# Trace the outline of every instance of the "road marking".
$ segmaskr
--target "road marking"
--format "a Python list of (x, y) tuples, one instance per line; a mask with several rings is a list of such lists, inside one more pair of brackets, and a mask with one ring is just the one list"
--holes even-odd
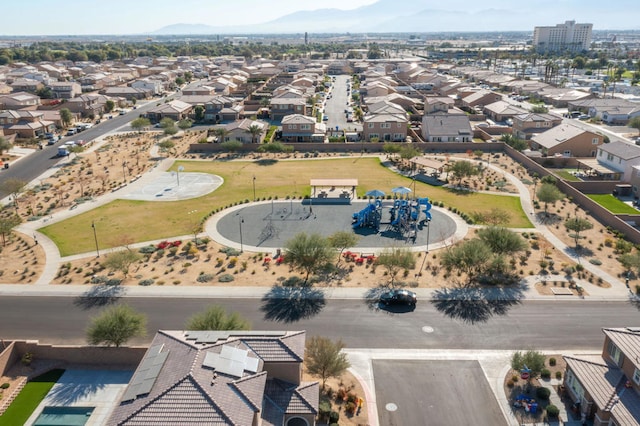
[(422, 326), (422, 331), (426, 333), (432, 333), (434, 332), (434, 328), (429, 326), (424, 326), (423, 328)]
[(396, 411), (398, 408), (396, 404), (392, 403), (389, 403), (385, 405), (386, 410), (392, 412)]

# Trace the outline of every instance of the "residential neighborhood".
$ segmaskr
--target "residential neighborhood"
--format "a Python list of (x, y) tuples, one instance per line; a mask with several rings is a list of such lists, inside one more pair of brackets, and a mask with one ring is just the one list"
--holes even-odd
[[(204, 424), (268, 426), (446, 424), (640, 426), (640, 329), (636, 323), (640, 297), (640, 32), (610, 29), (557, 12), (513, 31), (290, 33), (285, 22), (328, 19), (319, 10), (301, 9), (274, 22), (279, 31), (251, 32), (249, 20), (235, 31), (174, 26), (147, 34), (0, 36), (0, 415), (0, 424), (58, 425), (163, 425)], [(356, 17), (376, 22), (382, 10), (393, 21), (386, 1), (362, 0), (360, 6), (327, 6), (328, 14), (361, 25)], [(419, 16), (446, 16), (406, 5)]]

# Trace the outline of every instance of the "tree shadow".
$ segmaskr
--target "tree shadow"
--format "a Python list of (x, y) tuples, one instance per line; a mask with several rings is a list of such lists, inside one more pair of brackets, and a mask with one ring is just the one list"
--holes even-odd
[(126, 292), (125, 288), (118, 285), (107, 285), (101, 284), (99, 285), (94, 285), (82, 294), (74, 299), (74, 305), (86, 310), (97, 307), (101, 307), (118, 302), (119, 298), (124, 296)]
[(63, 406), (70, 405), (90, 397), (107, 386), (113, 384), (127, 384), (131, 377), (131, 372), (127, 371), (111, 371), (106, 373), (90, 370), (82, 370), (75, 373), (77, 374), (70, 376), (63, 376), (59, 382), (51, 389), (47, 396), (47, 401), (52, 404)]
[(316, 315), (322, 310), (326, 303), (325, 297), (323, 291), (309, 286), (283, 286), (275, 285), (271, 289), (262, 299), (263, 304), (261, 310), (264, 314), (265, 320), (288, 323), (310, 318)]
[(493, 315), (505, 315), (514, 306), (520, 304), (526, 290), (526, 285), (520, 284), (516, 286), (500, 288), (502, 287), (485, 288), (477, 287), (460, 287), (439, 289), (434, 292), (432, 302), (438, 311), (453, 319), (458, 319), (469, 324), (473, 324), (487, 322)]
[(569, 246), (565, 249), (565, 253), (571, 257), (579, 257), (577, 258), (584, 257), (592, 257), (594, 254), (593, 250), (592, 250), (588, 247), (586, 247), (581, 245), (576, 248), (575, 246)]
[(365, 293), (364, 300), (365, 305), (372, 311), (383, 311), (389, 314), (400, 314), (414, 311), (416, 307), (415, 305), (386, 305), (380, 301), (381, 295), (393, 288), (401, 288), (405, 286), (400, 283), (396, 283), (399, 285), (393, 286), (386, 284), (381, 284), (376, 287), (369, 288)]
[(259, 166), (270, 166), (275, 164), (278, 163), (279, 160), (275, 159), (262, 159), (254, 161), (255, 164)]
[(560, 216), (556, 214), (542, 211), (543, 212), (538, 212), (536, 215), (536, 219), (537, 219), (539, 223), (546, 225), (552, 225), (558, 223), (562, 220), (561, 216)]

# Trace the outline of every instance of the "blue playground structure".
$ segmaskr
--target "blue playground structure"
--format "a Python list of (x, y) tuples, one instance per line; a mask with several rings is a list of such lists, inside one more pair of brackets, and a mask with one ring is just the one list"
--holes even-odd
[(382, 204), (381, 200), (375, 200), (375, 203), (368, 204), (365, 208), (358, 212), (352, 214), (352, 224), (353, 228), (372, 228), (378, 231), (382, 215)]

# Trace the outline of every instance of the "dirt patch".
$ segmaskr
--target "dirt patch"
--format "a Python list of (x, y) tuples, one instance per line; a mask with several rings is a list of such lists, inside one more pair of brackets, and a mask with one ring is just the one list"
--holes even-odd
[(8, 284), (27, 284), (35, 282), (42, 273), (45, 265), (44, 260), (45, 259), (44, 250), (36, 242), (37, 240), (24, 234), (15, 231), (7, 236), (5, 245), (0, 245), (0, 282)]

